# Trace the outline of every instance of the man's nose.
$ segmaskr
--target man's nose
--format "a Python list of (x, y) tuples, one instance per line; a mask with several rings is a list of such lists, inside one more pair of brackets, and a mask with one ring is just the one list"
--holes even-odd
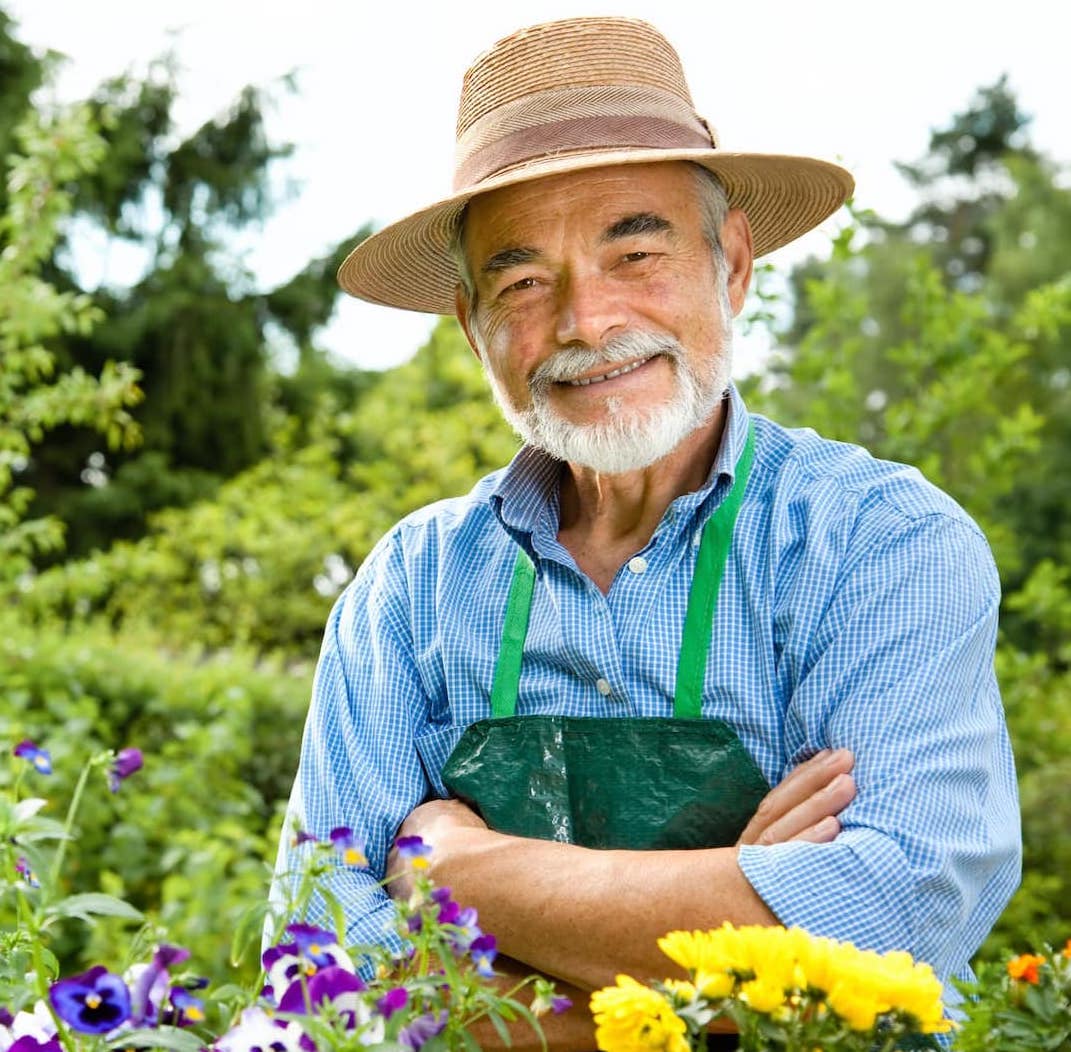
[(627, 327), (627, 314), (619, 292), (614, 290), (607, 276), (596, 272), (575, 270), (568, 273), (559, 284), (555, 338), (561, 346), (581, 344), (593, 348), (599, 348), (613, 331)]

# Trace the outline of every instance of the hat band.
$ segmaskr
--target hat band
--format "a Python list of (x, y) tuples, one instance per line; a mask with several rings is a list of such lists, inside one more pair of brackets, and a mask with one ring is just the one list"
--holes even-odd
[(628, 149), (671, 149), (712, 148), (711, 137), (667, 119), (648, 117), (610, 117), (602, 116), (564, 120), (514, 132), (474, 152), (457, 166), (454, 189), (460, 191), (517, 166), (536, 160), (548, 159), (556, 155), (577, 152), (597, 153)]

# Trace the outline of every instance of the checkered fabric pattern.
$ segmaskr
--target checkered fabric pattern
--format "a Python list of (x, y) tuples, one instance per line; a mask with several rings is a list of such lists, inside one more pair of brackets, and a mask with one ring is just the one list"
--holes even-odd
[[(863, 450), (754, 417), (757, 449), (716, 609), (702, 709), (732, 725), (772, 785), (822, 747), (847, 747), (856, 755), (857, 798), (842, 815), (843, 831), (833, 843), (744, 847), (739, 865), (780, 921), (881, 951), (904, 948), (945, 976), (967, 974), (967, 962), (1018, 883), (1020, 842), (1015, 772), (992, 663), (1000, 585), (986, 540), (962, 510), (911, 468), (874, 459)], [(441, 501), (404, 519), (376, 547), (330, 614), (290, 808), (301, 827), (324, 837), (333, 826), (351, 826), (366, 842), (371, 872), (338, 871), (332, 889), (347, 906), (351, 939), (391, 942), (392, 908), (376, 882), (395, 831), (408, 812), (430, 795), (445, 795), (439, 771), (466, 726), (489, 715), (489, 694), (517, 545), (527, 548), (537, 570), (517, 714), (562, 712), (579, 716), (670, 716), (684, 616), (702, 525), (727, 494), (749, 416), (733, 388), (722, 446), (705, 488), (674, 500), (648, 545), (621, 568), (606, 596), (581, 572), (557, 539), (559, 464), (529, 448), (462, 498)], [(278, 872), (290, 866), (289, 836), (283, 835)]]

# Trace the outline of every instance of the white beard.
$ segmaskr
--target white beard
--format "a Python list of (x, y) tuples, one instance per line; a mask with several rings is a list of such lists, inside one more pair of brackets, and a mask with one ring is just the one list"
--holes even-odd
[[(521, 411), (512, 406), (504, 389), (490, 368), (486, 370), (494, 397), (508, 423), (524, 441), (560, 460), (604, 474), (617, 474), (645, 468), (669, 454), (692, 432), (709, 422), (730, 381), (732, 352), (731, 324), (725, 324), (719, 351), (708, 372), (699, 372), (689, 362), (683, 348), (673, 337), (639, 330), (626, 332), (608, 341), (600, 350), (564, 349), (540, 365), (530, 381), (531, 405)], [(598, 423), (578, 424), (562, 418), (550, 403), (551, 384), (580, 376), (596, 367), (659, 355), (668, 358), (676, 376), (674, 396), (664, 403), (626, 410), (616, 396), (605, 399), (610, 418)]]

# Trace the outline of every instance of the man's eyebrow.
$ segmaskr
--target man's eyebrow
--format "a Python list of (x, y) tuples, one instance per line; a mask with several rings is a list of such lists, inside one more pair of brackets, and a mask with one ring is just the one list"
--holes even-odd
[(482, 264), (481, 273), (488, 275), (532, 262), (541, 255), (536, 248), (522, 247), (511, 247), (495, 252)]
[(604, 243), (639, 235), (652, 233), (670, 232), (673, 228), (671, 223), (663, 217), (654, 213), (645, 212), (627, 216), (615, 222), (604, 231), (601, 238)]

